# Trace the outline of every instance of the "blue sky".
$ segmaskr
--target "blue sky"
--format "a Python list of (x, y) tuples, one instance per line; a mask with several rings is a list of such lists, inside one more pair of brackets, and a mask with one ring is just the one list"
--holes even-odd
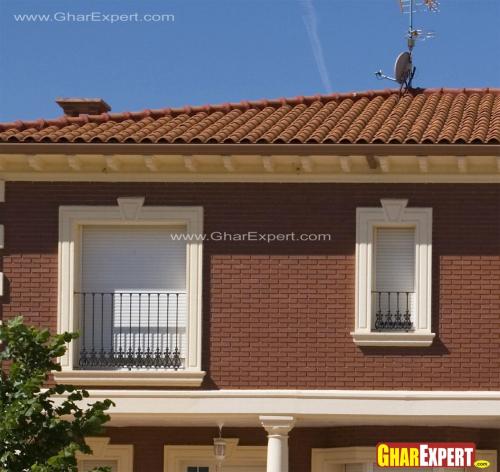
[[(407, 27), (407, 17), (400, 14), (397, 0), (0, 0), (0, 121), (56, 117), (62, 113), (53, 100), (58, 96), (103, 97), (116, 112), (155, 108), (326, 93), (329, 81), (334, 92), (392, 87), (393, 83), (377, 81), (373, 74), (379, 68), (391, 74), (394, 59), (405, 47), (404, 33)], [(500, 87), (500, 34), (498, 28), (500, 16), (500, 0), (441, 0), (441, 13), (416, 15), (416, 25), (437, 31), (437, 38), (418, 45), (415, 51), (416, 77), (413, 85), (424, 87)], [(154, 22), (124, 22), (111, 24), (107, 21), (81, 22), (60, 21), (67, 14), (89, 14), (93, 12), (103, 15), (114, 14), (175, 14), (175, 21)], [(59, 14), (59, 21), (20, 22), (15, 20), (14, 14)], [(322, 65), (317, 47), (322, 48), (324, 60)]]

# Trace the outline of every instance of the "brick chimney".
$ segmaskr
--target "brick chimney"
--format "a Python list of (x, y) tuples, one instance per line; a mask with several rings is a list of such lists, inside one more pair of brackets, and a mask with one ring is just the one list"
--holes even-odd
[(111, 107), (102, 99), (98, 98), (57, 98), (56, 103), (63, 109), (65, 116), (76, 117), (83, 114), (96, 115), (110, 111)]

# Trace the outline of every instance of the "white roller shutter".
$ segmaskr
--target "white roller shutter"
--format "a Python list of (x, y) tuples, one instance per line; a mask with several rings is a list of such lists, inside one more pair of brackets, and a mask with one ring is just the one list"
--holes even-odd
[(110, 291), (159, 291), (163, 290), (178, 291), (186, 291), (186, 241), (174, 241), (171, 235), (185, 232), (182, 228), (175, 229), (163, 227), (125, 226), (85, 226), (83, 230), (82, 245), (82, 291), (90, 292), (95, 291), (101, 292)]
[(415, 230), (412, 228), (377, 228), (375, 240), (375, 290), (380, 291), (403, 292), (414, 292), (415, 268)]
[(374, 243), (374, 269), (373, 278), (374, 282), (373, 307), (374, 313), (379, 309), (384, 313), (390, 312), (394, 315), (398, 309), (403, 315), (408, 310), (411, 314), (412, 321), (415, 309), (415, 228), (375, 228)]
[(82, 341), (87, 351), (111, 350), (132, 351), (179, 349), (184, 360), (187, 350), (187, 317), (186, 266), (187, 244), (185, 240), (177, 240), (172, 236), (184, 233), (186, 229), (156, 226), (86, 226), (82, 229), (81, 293), (79, 305), (82, 314), (84, 335)]

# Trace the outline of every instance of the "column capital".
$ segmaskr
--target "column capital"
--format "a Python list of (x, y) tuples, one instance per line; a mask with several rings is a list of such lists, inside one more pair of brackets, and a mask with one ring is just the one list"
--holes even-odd
[(263, 427), (269, 435), (273, 435), (286, 436), (293, 428), (295, 424), (295, 418), (291, 416), (260, 416), (259, 419)]

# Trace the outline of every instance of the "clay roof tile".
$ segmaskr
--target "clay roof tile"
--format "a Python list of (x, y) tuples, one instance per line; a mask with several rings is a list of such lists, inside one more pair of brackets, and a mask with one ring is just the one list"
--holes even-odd
[(384, 143), (500, 143), (500, 89), (488, 88), (473, 88), (463, 89), (435, 88), (413, 90), (403, 94), (395, 90), (352, 92), (251, 101), (177, 108), (148, 109), (136, 112), (104, 113), (93, 115), (66, 116), (49, 120), (16, 121), (0, 124), (0, 142), (21, 142), (145, 143)]

